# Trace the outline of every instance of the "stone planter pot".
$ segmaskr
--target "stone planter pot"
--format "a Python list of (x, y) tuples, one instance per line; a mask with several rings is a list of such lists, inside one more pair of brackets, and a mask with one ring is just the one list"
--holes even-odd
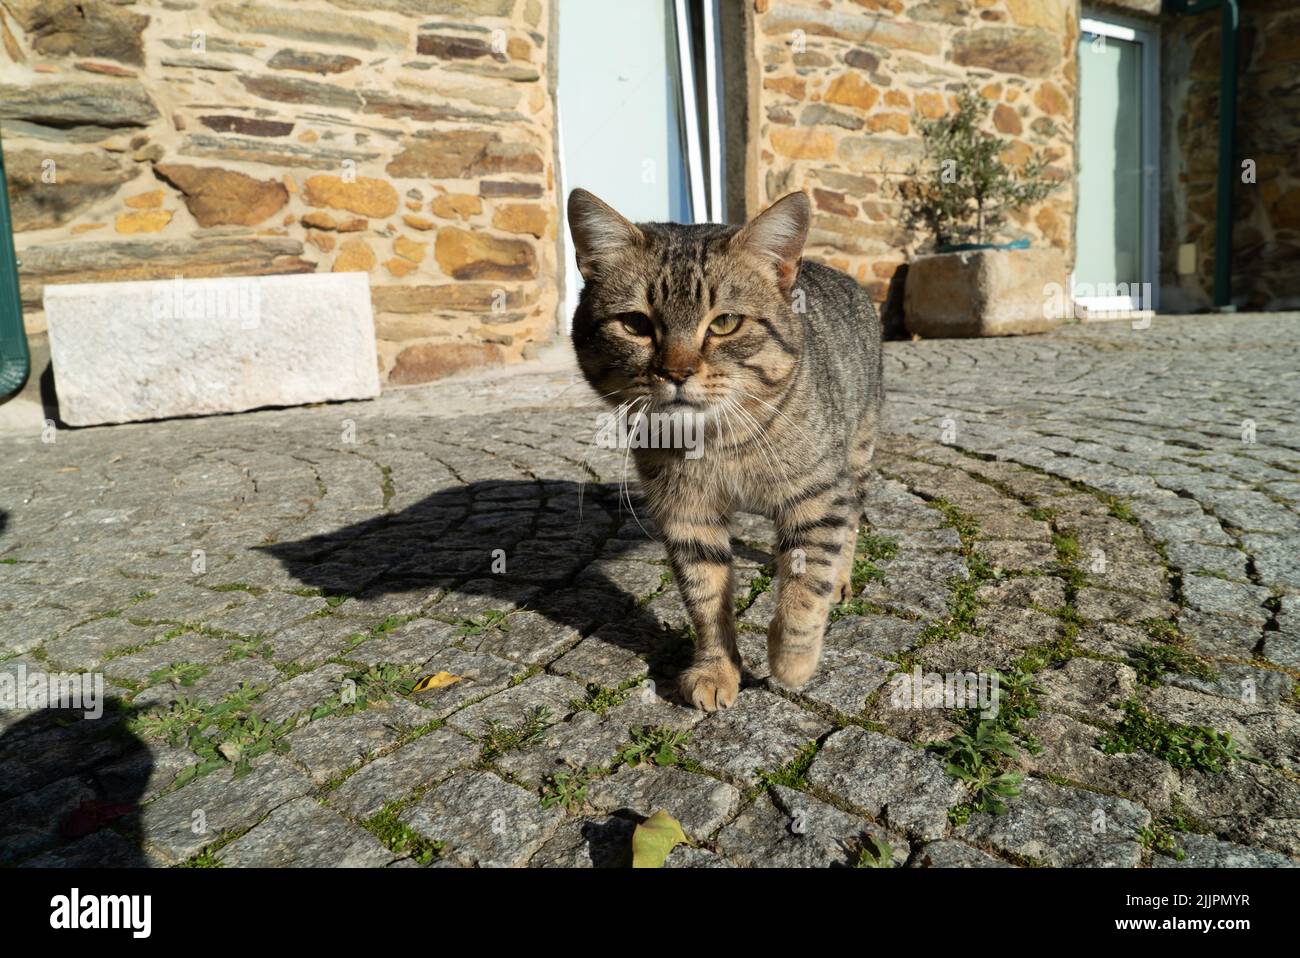
[(1066, 266), (1063, 254), (1053, 247), (1024, 249), (985, 249), (920, 256), (909, 265), (904, 288), (904, 325), (908, 332), (929, 338), (1015, 335), (1044, 332), (1063, 324), (1069, 310)]

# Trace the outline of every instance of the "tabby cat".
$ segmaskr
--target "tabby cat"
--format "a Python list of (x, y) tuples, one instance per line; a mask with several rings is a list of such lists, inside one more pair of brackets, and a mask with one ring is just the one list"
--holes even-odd
[(632, 448), (645, 500), (666, 545), (668, 558), (697, 635), (694, 663), (680, 678), (684, 698), (707, 712), (734, 704), (740, 685), (729, 516), (738, 509), (765, 515), (775, 522), (779, 593), (767, 640), (770, 674), (786, 686), (800, 687), (817, 669), (830, 607), (849, 597), (857, 532), (883, 400), (880, 320), (868, 296), (852, 278), (834, 269), (801, 259), (811, 213), (804, 193), (786, 195), (744, 226), (631, 223), (589, 192), (577, 188), (568, 199), (568, 220), (584, 285), (573, 323), (573, 343), (587, 381), (612, 405), (633, 415), (691, 413), (705, 421), (703, 454), (690, 457), (680, 448)]

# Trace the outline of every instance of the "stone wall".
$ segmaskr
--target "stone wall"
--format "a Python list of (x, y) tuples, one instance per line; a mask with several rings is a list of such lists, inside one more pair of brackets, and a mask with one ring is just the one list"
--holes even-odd
[(551, 0), (0, 0), (0, 128), (8, 172), (28, 329), (42, 331), (41, 292), (44, 283), (354, 270), (370, 274), (382, 372), (389, 383), (416, 383), (470, 366), (518, 359), (553, 338), (562, 271), (558, 269)]
[[(1248, 309), (1300, 309), (1300, 87), (1300, 10), (1292, 0), (1243, 0), (1242, 32), (1238, 55), (1238, 95), (1233, 213), (1233, 300)], [(1167, 17), (1162, 21), (1163, 127), (1161, 262), (1163, 309), (1195, 310), (1212, 304), (1214, 261), (1220, 67), (1219, 14)], [(1196, 244), (1195, 274), (1177, 276), (1178, 246), (1188, 243)], [(1243, 182), (1242, 162), (1253, 160), (1255, 183)]]
[(794, 189), (807, 189), (815, 205), (809, 255), (852, 273), (882, 303), (898, 292), (890, 283), (908, 256), (922, 248), (929, 238), (900, 229), (897, 205), (885, 188), (886, 177), (902, 175), (922, 153), (916, 119), (938, 117), (953, 107), (953, 92), (968, 78), (991, 104), (990, 131), (1008, 140), (1003, 160), (1018, 167), (1041, 149), (1051, 162), (1047, 172), (1063, 184), (1046, 201), (1008, 222), (1009, 234), (1055, 245), (1073, 259), (1077, 10), (1076, 0), (827, 0), (817, 3), (788, 0), (753, 0), (752, 15), (756, 60), (751, 133), (758, 150), (749, 185), (751, 206), (761, 206)]

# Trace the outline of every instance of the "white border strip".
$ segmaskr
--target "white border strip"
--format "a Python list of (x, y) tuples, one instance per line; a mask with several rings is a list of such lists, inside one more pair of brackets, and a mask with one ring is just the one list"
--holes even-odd
[(1105, 36), (1132, 42), (1138, 42), (1137, 32), (1134, 28), (1119, 24), (1083, 17), (1080, 21), (1080, 33), (1086, 33)]
[(555, 109), (555, 125), (559, 188), (557, 198), (558, 224), (561, 240), (561, 261), (557, 266), (564, 276), (563, 296), (560, 304), (561, 312), (558, 325), (560, 334), (566, 337), (571, 334), (573, 315), (578, 303), (581, 285), (576, 265), (576, 256), (567, 220), (567, 203), (570, 186), (567, 167), (561, 112), (563, 108), (559, 88), (557, 83)]
[(708, 197), (705, 188), (698, 108), (695, 95), (694, 68), (691, 52), (690, 23), (686, 0), (675, 0), (675, 30), (679, 60), (680, 89), (686, 129), (688, 171), (690, 183), (690, 204), (693, 223), (709, 223)]

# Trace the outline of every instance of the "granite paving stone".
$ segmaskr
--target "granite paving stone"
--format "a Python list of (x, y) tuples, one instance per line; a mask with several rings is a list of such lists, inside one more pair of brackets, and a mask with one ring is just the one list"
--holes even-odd
[(1050, 866), (1135, 867), (1143, 857), (1138, 833), (1152, 822), (1150, 812), (1133, 802), (1083, 790), (1054, 785), (1037, 779), (1029, 779), (1024, 785), (1018, 800), (1012, 803), (1006, 815), (975, 813), (969, 823), (955, 830), (957, 837), (1016, 856), (1021, 859)]
[(394, 702), (376, 702), (363, 711), (345, 715), (328, 715), (296, 730), (284, 738), (290, 748), (288, 756), (296, 763), (306, 769), (313, 783), (321, 785), (355, 765), (395, 745), (411, 731), (430, 720), (428, 715), (418, 706), (400, 699)]
[(457, 774), (432, 790), (401, 814), (401, 820), (426, 836), (446, 843), (445, 855), (460, 864), (482, 867), (506, 867), (523, 865), (555, 831), (565, 816), (558, 808), (544, 809), (531, 792), (484, 771), (464, 771)]
[(598, 780), (588, 789), (587, 802), (601, 812), (629, 811), (640, 818), (647, 818), (656, 811), (665, 810), (680, 822), (689, 838), (707, 838), (729, 821), (739, 809), (741, 794), (734, 786), (703, 775), (696, 774), (673, 767), (661, 768), (645, 762), (636, 766), (625, 766), (613, 775)]
[(725, 855), (744, 867), (855, 867), (864, 850), (878, 858), (888, 845), (890, 860), (895, 867), (907, 863), (910, 847), (906, 838), (887, 831), (865, 818), (848, 813), (791, 788), (778, 786), (760, 796), (723, 830), (718, 839), (718, 845)]
[(703, 767), (737, 783), (752, 784), (759, 780), (760, 771), (775, 772), (796, 758), (802, 749), (833, 728), (827, 721), (770, 692), (756, 688), (742, 689), (734, 705), (709, 717), (693, 730), (686, 754)]
[(282, 756), (270, 755), (254, 761), (248, 774), (236, 778), (234, 770), (221, 770), (196, 780), (145, 805), (141, 813), (141, 827), (145, 845), (175, 863), (183, 862), (226, 833), (254, 824), (275, 808), (310, 791), (311, 782)]
[(364, 765), (328, 794), (329, 804), (360, 820), (367, 819), (379, 812), (386, 804), (399, 800), (416, 790), (443, 780), (478, 758), (480, 749), (476, 742), (449, 729), (442, 728), (433, 730)]
[[(832, 734), (818, 753), (808, 773), (809, 783), (855, 808), (882, 821), (891, 828), (923, 840), (942, 838), (947, 830), (948, 810), (965, 799), (965, 790), (945, 773), (943, 763), (927, 752), (879, 733), (857, 728), (849, 728)], [(862, 775), (862, 769), (890, 768), (890, 776)]]
[(309, 798), (294, 799), (277, 808), (255, 827), (220, 850), (216, 856), (225, 867), (381, 867), (391, 864), (398, 856), (392, 853), (369, 832), (355, 825)]

